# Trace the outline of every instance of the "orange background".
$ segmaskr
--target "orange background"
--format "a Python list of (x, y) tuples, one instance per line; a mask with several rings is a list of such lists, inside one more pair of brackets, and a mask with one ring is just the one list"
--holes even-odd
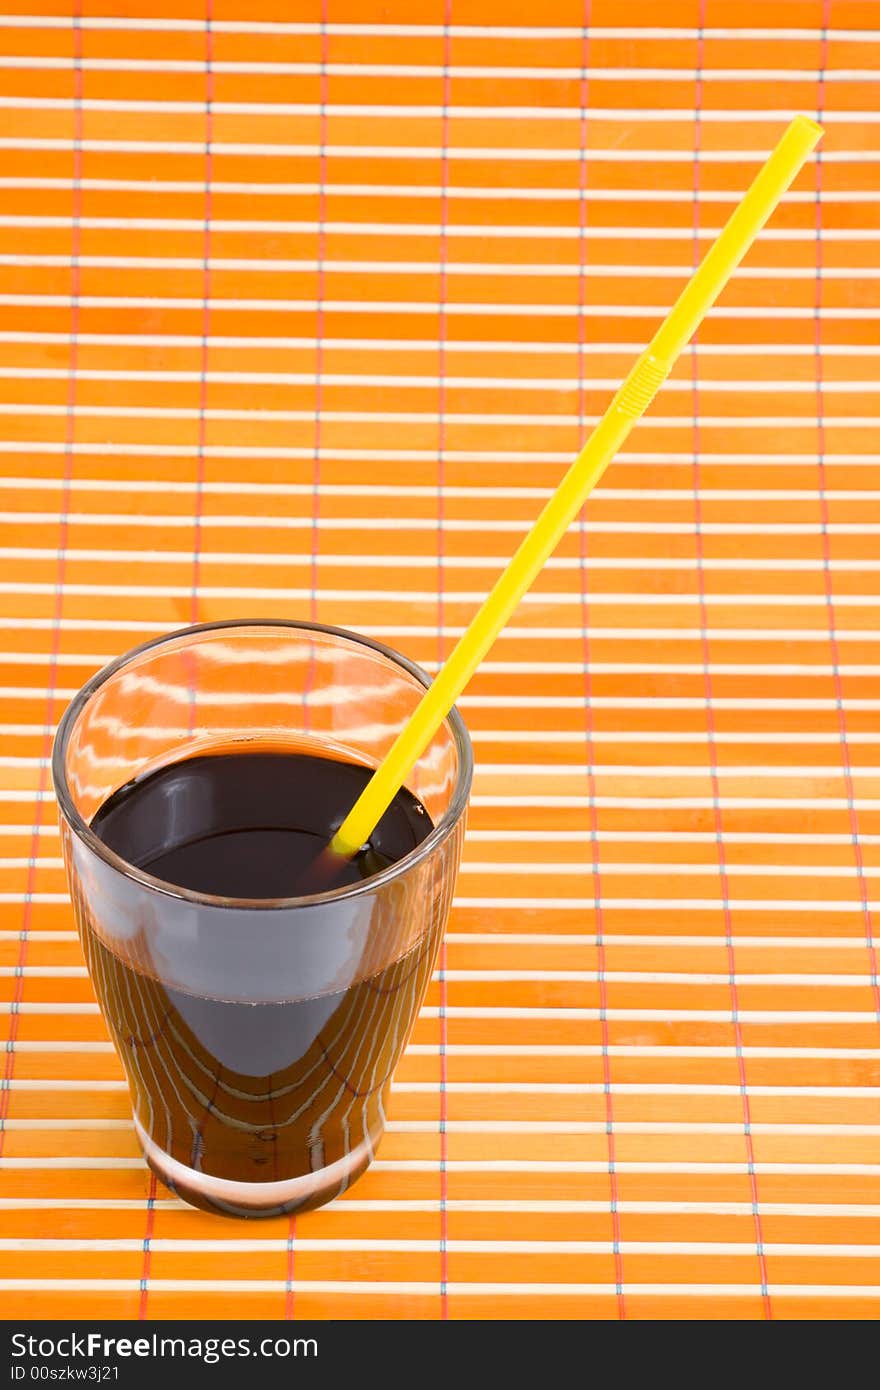
[[(870, 0), (767, 0), (759, 7), (700, 0), (507, 0), (316, 0), (304, 5), (178, 1), (25, 5), (0, 15), (0, 610), (0, 898), (5, 1086), (0, 1093), (0, 1298), (5, 1316), (508, 1318), (875, 1318), (880, 1307), (880, 993), (873, 937), (880, 858), (877, 405), (880, 305), (880, 15)], [(307, 617), (371, 632), (428, 666), (440, 660), (715, 230), (795, 110), (824, 119), (826, 140), (596, 495), (462, 701), (478, 760), (467, 853), (443, 958), (401, 1072), (380, 1160), (348, 1196), (318, 1214), (246, 1226), (188, 1211), (151, 1182), (137, 1151), (120, 1069), (93, 1002), (67, 904), (47, 767), (52, 728), (70, 695), (102, 662), (153, 633), (190, 622), (253, 614)]]

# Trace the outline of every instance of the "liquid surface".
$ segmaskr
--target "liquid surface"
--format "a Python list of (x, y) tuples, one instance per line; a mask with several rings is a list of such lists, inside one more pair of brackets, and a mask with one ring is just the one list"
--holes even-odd
[(352, 859), (327, 861), (322, 855), (333, 833), (370, 778), (370, 768), (303, 753), (250, 751), (199, 756), (164, 767), (119, 789), (97, 812), (90, 828), (124, 860), (175, 886), (220, 896), (267, 899), (328, 891), (358, 882), (388, 867), (414, 849), (434, 827), (425, 809), (409, 791), (401, 790), (371, 837), (369, 845)]
[[(197, 1173), (246, 1182), (274, 1182), (321, 1170), (382, 1135), (386, 1090), (429, 982), (446, 909), (416, 881), (396, 880), (356, 910), (370, 913), (367, 940), (377, 947), (372, 957), (350, 947), (351, 900), (317, 907), (333, 971), (349, 987), (297, 995), (300, 953), (322, 951), (322, 937), (292, 909), (254, 910), (187, 905), (134, 884), (130, 919), (96, 921), (83, 894), (74, 899), (90, 974), (129, 1080), (136, 1116), (158, 1148)], [(168, 882), (198, 891), (249, 899), (296, 896), (304, 873), (365, 784), (369, 769), (304, 754), (248, 752), (197, 757), (162, 769), (118, 791), (96, 814), (91, 828), (123, 858)], [(235, 998), (235, 967), (229, 966), (230, 990), (202, 994), (165, 983), (151, 957), (155, 913), (162, 914), (163, 930), (197, 943), (193, 960), (223, 979), (226, 924), (259, 964), (261, 927), (270, 917), (281, 940), (266, 955), (267, 1000)], [(372, 837), (369, 853), (343, 866), (341, 882), (355, 882), (409, 852), (432, 830), (430, 817), (410, 793), (402, 792)], [(180, 1194), (198, 1205), (213, 1205), (181, 1182)], [(238, 1210), (218, 1201), (212, 1209)]]

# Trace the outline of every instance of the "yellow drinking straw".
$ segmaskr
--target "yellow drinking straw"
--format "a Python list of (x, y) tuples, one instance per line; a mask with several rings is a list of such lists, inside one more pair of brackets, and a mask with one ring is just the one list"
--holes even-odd
[(599, 480), (668, 375), (675, 362), (824, 133), (821, 125), (802, 115), (795, 117), (649, 344), (632, 367), (598, 424), (428, 689), (405, 726), (335, 834), (328, 848), (338, 856), (349, 858), (365, 844), (415, 764)]

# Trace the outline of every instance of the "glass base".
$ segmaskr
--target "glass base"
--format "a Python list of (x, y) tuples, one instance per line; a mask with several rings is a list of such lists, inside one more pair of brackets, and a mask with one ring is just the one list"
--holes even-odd
[(366, 1169), (374, 1156), (379, 1141), (366, 1139), (343, 1158), (314, 1172), (284, 1180), (271, 1182), (244, 1182), (212, 1176), (179, 1162), (155, 1144), (135, 1118), (135, 1128), (149, 1167), (166, 1186), (189, 1205), (214, 1213), (247, 1218), (269, 1217), (310, 1210), (326, 1203), (346, 1190)]

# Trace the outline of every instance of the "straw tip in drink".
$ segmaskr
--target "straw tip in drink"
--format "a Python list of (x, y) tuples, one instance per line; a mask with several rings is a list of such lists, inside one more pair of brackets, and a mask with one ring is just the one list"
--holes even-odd
[(326, 848), (325, 853), (336, 858), (348, 860), (352, 858), (366, 847), (360, 843), (352, 843), (337, 830)]

